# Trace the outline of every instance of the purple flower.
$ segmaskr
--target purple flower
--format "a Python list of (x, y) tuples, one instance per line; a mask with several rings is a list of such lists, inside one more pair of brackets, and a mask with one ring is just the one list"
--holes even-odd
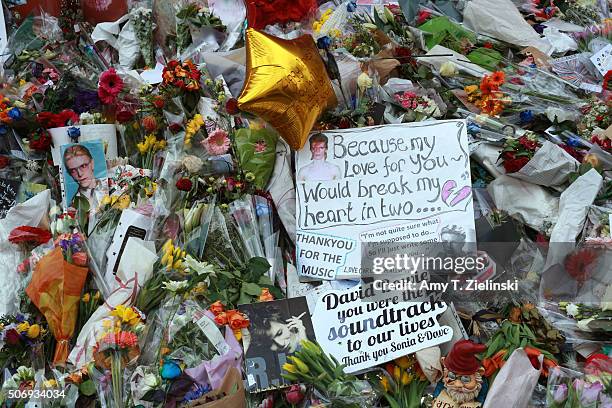
[(592, 404), (596, 402), (600, 394), (603, 389), (603, 385), (599, 382), (589, 384), (585, 384), (580, 395), (581, 404), (586, 405)]
[(89, 111), (94, 110), (99, 106), (100, 102), (98, 96), (97, 91), (81, 90), (76, 95), (74, 99), (74, 105), (73, 110), (78, 113), (88, 112)]
[(566, 400), (568, 393), (568, 388), (566, 384), (559, 384), (553, 393), (553, 399), (555, 403), (561, 403)]

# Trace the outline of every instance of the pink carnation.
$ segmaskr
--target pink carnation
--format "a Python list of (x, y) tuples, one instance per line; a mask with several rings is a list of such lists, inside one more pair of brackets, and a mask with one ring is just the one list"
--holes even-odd
[(224, 154), (228, 151), (230, 146), (230, 141), (227, 132), (218, 128), (211, 132), (207, 139), (202, 141), (202, 144), (209, 154), (215, 156)]

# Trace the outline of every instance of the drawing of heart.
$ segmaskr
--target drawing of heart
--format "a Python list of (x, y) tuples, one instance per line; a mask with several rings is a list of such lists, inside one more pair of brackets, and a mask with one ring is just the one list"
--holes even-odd
[[(457, 191), (454, 191), (458, 184), (453, 180), (447, 180), (443, 185), (441, 193), (442, 201), (446, 204), (451, 207), (455, 206), (469, 197), (471, 193), (471, 187), (467, 186), (463, 187)], [(449, 203), (449, 198), (453, 197), (452, 198)]]

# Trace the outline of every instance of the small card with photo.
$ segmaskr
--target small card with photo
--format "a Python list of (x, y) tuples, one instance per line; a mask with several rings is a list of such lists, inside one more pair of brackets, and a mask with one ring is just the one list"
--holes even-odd
[(86, 142), (65, 144), (60, 147), (61, 155), (61, 163), (63, 186), (65, 208), (81, 208), (88, 211), (97, 208), (104, 195), (108, 193), (108, 185), (106, 159), (104, 153), (104, 146), (102, 140), (95, 140)]
[(288, 382), (282, 378), (282, 366), (287, 362), (287, 358), (299, 348), (302, 340), (316, 341), (307, 302), (305, 296), (287, 299), (251, 304), (239, 305), (239, 310), (247, 315), (250, 321), (249, 331), (251, 340), (245, 355), (247, 383), (247, 390), (252, 393), (289, 386)]

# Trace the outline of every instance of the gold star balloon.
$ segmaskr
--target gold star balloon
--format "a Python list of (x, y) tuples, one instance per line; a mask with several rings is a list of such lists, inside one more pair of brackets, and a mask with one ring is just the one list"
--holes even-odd
[(247, 66), (245, 83), (237, 103), (241, 110), (257, 115), (272, 125), (294, 150), (300, 149), (305, 143), (312, 127), (321, 113), (328, 107), (336, 106), (337, 101), (331, 83), (327, 75), (324, 64), (310, 34), (291, 40), (281, 39), (248, 27), (246, 34)]

